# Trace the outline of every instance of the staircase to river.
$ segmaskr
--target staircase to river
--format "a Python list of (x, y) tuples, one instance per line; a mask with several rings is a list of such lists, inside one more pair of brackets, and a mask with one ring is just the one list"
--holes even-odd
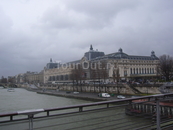
[(166, 83), (159, 87), (159, 90), (162, 94), (169, 93), (173, 92), (173, 83), (172, 82), (170, 83)]
[(142, 92), (137, 89), (131, 84), (125, 84), (125, 86), (128, 91), (128, 93), (138, 94), (142, 94)]

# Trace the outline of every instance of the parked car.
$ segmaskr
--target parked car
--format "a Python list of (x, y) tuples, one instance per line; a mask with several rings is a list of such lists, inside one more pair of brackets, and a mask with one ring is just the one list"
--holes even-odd
[(136, 82), (133, 84), (137, 84), (137, 85), (141, 83), (137, 82)]
[(79, 94), (79, 92), (72, 92), (75, 94)]
[(122, 95), (118, 95), (117, 98), (120, 99), (124, 99), (126, 97)]
[(109, 97), (111, 96), (107, 93), (100, 93), (99, 92), (98, 97)]

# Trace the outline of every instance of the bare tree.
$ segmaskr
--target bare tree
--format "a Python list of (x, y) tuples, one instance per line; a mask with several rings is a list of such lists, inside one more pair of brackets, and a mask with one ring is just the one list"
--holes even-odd
[(113, 76), (112, 74), (113, 79), (114, 83), (116, 79), (115, 71), (113, 69)]
[(75, 65), (74, 69), (71, 70), (71, 79), (74, 81), (72, 82), (76, 81), (77, 85), (80, 81), (80, 85), (83, 78), (84, 80), (84, 74), (85, 74), (83, 69), (81, 65), (82, 64), (78, 64), (76, 65)]
[(96, 91), (95, 88), (95, 83), (98, 77), (97, 74), (98, 76), (97, 70), (98, 72), (97, 67), (97, 66), (96, 62), (92, 62), (91, 64), (90, 62), (90, 68), (89, 66), (90, 74), (90, 79), (93, 80), (94, 86), (94, 93)]
[(168, 55), (163, 55), (159, 57), (160, 61), (157, 67), (157, 73), (160, 74), (160, 75), (165, 77), (166, 81), (169, 81), (170, 79), (173, 75), (173, 57), (171, 57)]
[(104, 83), (107, 77), (108, 79), (108, 70), (107, 65), (105, 61), (102, 61), (101, 64), (99, 71), (100, 71), (100, 76), (104, 81)]
[(117, 82), (118, 83), (120, 79), (119, 68), (116, 68), (114, 71), (115, 75), (115, 79)]
[(95, 63), (91, 63), (90, 66), (89, 70), (90, 68), (90, 77), (94, 82), (97, 78), (97, 64)]
[(102, 71), (101, 64), (102, 63), (98, 62), (96, 64), (95, 74), (95, 78), (98, 79), (99, 83), (101, 82), (102, 74), (101, 69)]
[(105, 83), (105, 81), (108, 76), (108, 72), (107, 65), (105, 61), (100, 61), (102, 62), (98, 61), (100, 62), (93, 62), (91, 65), (91, 69), (90, 67), (91, 71), (90, 69), (91, 75), (91, 79), (96, 80), (98, 80), (100, 83), (102, 78), (104, 81)]
[(116, 63), (114, 64), (113, 73), (113, 79), (115, 83), (115, 79), (117, 83), (118, 83), (120, 79), (119, 68), (118, 63)]
[(73, 82), (74, 84), (75, 80), (75, 69), (74, 69), (72, 70), (71, 71), (70, 78)]

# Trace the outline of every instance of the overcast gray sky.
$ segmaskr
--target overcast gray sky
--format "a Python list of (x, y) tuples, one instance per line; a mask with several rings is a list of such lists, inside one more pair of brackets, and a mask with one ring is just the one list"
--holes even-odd
[(122, 48), (124, 52), (130, 55), (142, 55), (149, 56), (153, 49), (158, 57), (161, 55), (166, 54), (173, 56), (173, 0), (0, 0), (0, 76), (12, 76), (29, 71), (35, 71), (40, 72), (52, 57), (54, 62), (57, 61), (66, 62), (81, 59), (85, 52), (89, 50), (89, 46), (92, 44), (94, 49), (98, 49), (99, 51), (103, 51), (107, 54), (117, 52), (119, 48)]

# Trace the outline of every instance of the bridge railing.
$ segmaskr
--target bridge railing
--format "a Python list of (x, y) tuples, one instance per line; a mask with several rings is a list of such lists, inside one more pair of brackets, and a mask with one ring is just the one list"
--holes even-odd
[[(137, 97), (126, 99), (115, 100), (98, 102), (76, 105), (61, 107), (55, 108), (37, 109), (21, 111), (14, 112), (8, 113), (1, 113), (0, 116), (0, 127), (6, 128), (9, 129), (7, 127), (13, 128), (15, 124), (18, 129), (21, 127), (21, 129), (27, 129), (29, 123), (29, 128), (30, 130), (35, 129), (43, 129), (51, 127), (54, 127), (60, 129), (78, 129), (85, 128), (85, 126), (88, 130), (88, 124), (90, 124), (91, 129), (104, 129), (105, 127), (111, 129), (117, 128), (120, 129), (129, 129), (133, 128), (140, 129), (144, 129), (147, 127), (154, 127), (158, 129), (160, 129), (161, 128), (160, 123), (161, 125), (160, 114), (159, 101), (170, 99), (170, 98), (173, 94), (160, 94), (158, 95), (138, 97)], [(155, 115), (156, 121), (155, 123), (151, 123), (152, 119), (150, 119), (150, 121), (143, 118), (137, 119), (137, 121), (132, 121), (131, 123), (131, 120), (136, 120), (136, 118), (129, 118), (125, 113), (127, 109), (124, 108), (130, 108), (128, 107), (142, 109), (144, 108), (143, 106), (139, 106), (139, 104), (144, 104), (144, 106), (146, 102), (153, 102), (153, 100), (156, 104), (152, 106), (155, 106), (156, 116)], [(143, 123), (143, 121), (136, 123), (140, 120), (145, 120)], [(171, 118), (172, 119), (165, 121), (167, 122), (173, 119)], [(139, 101), (137, 102), (132, 102), (134, 101)], [(49, 121), (52, 120), (52, 122)]]

